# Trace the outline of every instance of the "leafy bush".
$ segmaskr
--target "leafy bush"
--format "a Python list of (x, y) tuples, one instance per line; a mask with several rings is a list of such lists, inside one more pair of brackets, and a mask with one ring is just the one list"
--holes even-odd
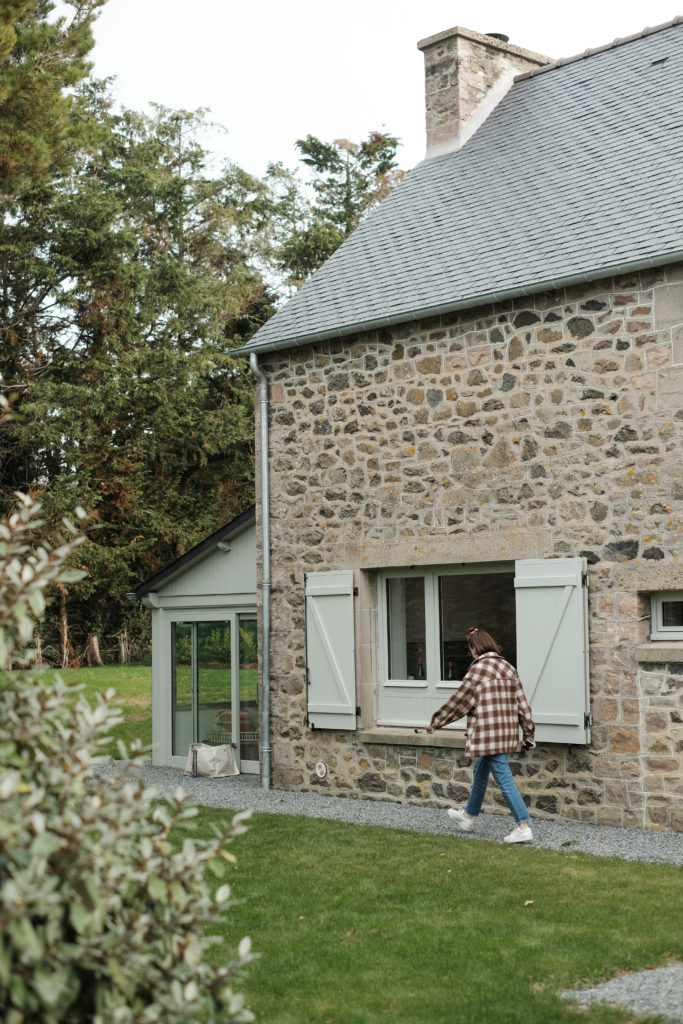
[(234, 858), (226, 847), (230, 840), (244, 831), (245, 814), (216, 829), (213, 840), (174, 839), (179, 829), (188, 829), (197, 809), (190, 807), (180, 789), (169, 802), (155, 801), (155, 793), (129, 770), (112, 778), (98, 769), (107, 729), (120, 720), (109, 690), (93, 708), (69, 686), (59, 677), (48, 685), (30, 665), (33, 615), (42, 613), (44, 586), (64, 575), (64, 564), (80, 537), (55, 549), (42, 545), (32, 554), (26, 539), (39, 528), (38, 507), (25, 497), (18, 512), (0, 530), (0, 650), (3, 663), (24, 666), (17, 672), (0, 674), (0, 1013), (3, 1024), (187, 1024), (254, 1020), (231, 986), (251, 959), (249, 939), (243, 939), (232, 961), (218, 968), (205, 963), (204, 953), (213, 939), (205, 934), (207, 922), (223, 921), (229, 902), (229, 886), (221, 885), (213, 901), (203, 879), (207, 867), (220, 874)]

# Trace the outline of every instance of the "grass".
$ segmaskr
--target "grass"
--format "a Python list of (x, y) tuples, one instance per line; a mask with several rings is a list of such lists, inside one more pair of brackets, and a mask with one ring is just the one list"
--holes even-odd
[[(249, 935), (261, 957), (249, 970), (243, 988), (260, 1024), (574, 1024), (633, 1024), (635, 1018), (615, 1008), (596, 1006), (577, 1012), (557, 996), (557, 992), (681, 958), (680, 871), (674, 867), (596, 858), (576, 852), (569, 844), (561, 851), (502, 847), (498, 844), (286, 816), (257, 814), (233, 848), (239, 861), (229, 877), (237, 903), (211, 956), (224, 960), (243, 935)], [(89, 700), (112, 685), (122, 702), (125, 721), (114, 734), (151, 743), (151, 669), (143, 666), (108, 666), (64, 671), (65, 679), (82, 683)], [(198, 833), (210, 836), (212, 821), (232, 812), (200, 808)]]
[[(247, 933), (262, 957), (250, 970), (244, 986), (248, 1002), (261, 1024), (539, 1024), (627, 1022), (634, 1018), (613, 1008), (592, 1007), (578, 1014), (556, 994), (563, 989), (599, 982), (622, 972), (660, 965), (681, 957), (680, 907), (675, 897), (681, 873), (674, 867), (633, 863), (573, 853), (500, 846), (496, 844), (284, 816), (258, 814), (233, 849), (239, 860), (230, 880), (239, 905), (231, 910), (224, 939), (232, 947)], [(203, 808), (198, 821), (207, 835), (214, 817), (229, 813)], [(212, 955), (225, 958), (225, 948), (217, 946)]]
[[(116, 690), (125, 721), (111, 730), (112, 742), (104, 751), (114, 757), (118, 757), (117, 741), (121, 739), (129, 745), (135, 739), (139, 739), (144, 747), (152, 746), (152, 734), (151, 667), (139, 665), (107, 665), (91, 668), (76, 668), (59, 671), (67, 683), (81, 683), (84, 688), (84, 695), (91, 703), (95, 702), (97, 694), (105, 692), (110, 687)], [(201, 697), (208, 702), (225, 700), (226, 688), (226, 670), (203, 668), (200, 677)], [(256, 669), (240, 669), (240, 691), (242, 700), (256, 699), (258, 673)]]
[(120, 739), (129, 744), (135, 739), (139, 739), (145, 748), (152, 744), (151, 666), (138, 665), (106, 665), (101, 667), (60, 670), (60, 675), (70, 684), (81, 683), (84, 688), (84, 695), (91, 703), (95, 702), (97, 694), (103, 693), (110, 687), (116, 690), (125, 721), (111, 730), (112, 744), (104, 751), (115, 757), (119, 756), (116, 741)]

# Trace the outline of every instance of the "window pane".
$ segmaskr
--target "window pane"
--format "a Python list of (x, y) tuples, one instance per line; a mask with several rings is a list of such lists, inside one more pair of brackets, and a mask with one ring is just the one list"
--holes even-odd
[(462, 680), (471, 662), (465, 638), (469, 627), (475, 625), (489, 632), (503, 649), (503, 655), (514, 665), (516, 661), (516, 634), (514, 572), (443, 576), (439, 578), (441, 679)]
[(389, 679), (425, 679), (427, 672), (425, 634), (425, 599), (424, 580), (420, 578), (393, 578), (387, 580), (388, 632), (388, 651)]
[(669, 601), (664, 600), (662, 603), (662, 623), (663, 627), (674, 628), (683, 628), (683, 600)]
[(257, 692), (258, 672), (257, 620), (253, 618), (240, 617), (239, 624), (240, 642), (239, 647), (240, 697), (240, 758), (244, 760), (259, 761), (259, 721)]
[(230, 742), (232, 715), (231, 640), (230, 622), (197, 622), (197, 662), (198, 686), (197, 742), (216, 743)]
[(176, 622), (172, 623), (172, 751), (174, 755), (186, 756), (193, 739), (192, 693), (193, 689), (192, 664), (192, 627), (191, 623)]

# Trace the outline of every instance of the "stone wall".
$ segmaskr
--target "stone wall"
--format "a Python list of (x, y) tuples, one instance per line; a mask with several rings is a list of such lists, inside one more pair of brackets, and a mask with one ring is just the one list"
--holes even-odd
[[(463, 800), (472, 776), (459, 739), (443, 734), (410, 736), (402, 742), (374, 727), (378, 699), (376, 568), (395, 565), (581, 555), (588, 559), (592, 738), (590, 748), (546, 744), (512, 762), (533, 815), (551, 815), (616, 825), (682, 829), (683, 803), (680, 698), (683, 644), (667, 644), (661, 655), (649, 640), (649, 592), (683, 588), (680, 554), (683, 519), (683, 266), (677, 266), (270, 355), (262, 365), (270, 380), (272, 517), (272, 769), (274, 786), (444, 805)], [(310, 732), (305, 723), (304, 572), (353, 567), (360, 590), (357, 606), (357, 698), (362, 710), (357, 733)], [(324, 759), (329, 773), (320, 781), (313, 770)], [(503, 807), (493, 786), (488, 806)]]

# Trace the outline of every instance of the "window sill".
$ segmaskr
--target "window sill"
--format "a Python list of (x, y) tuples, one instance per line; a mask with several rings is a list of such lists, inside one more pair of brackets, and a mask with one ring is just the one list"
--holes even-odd
[(461, 749), (465, 748), (465, 732), (459, 731), (440, 730), (428, 735), (423, 729), (418, 732), (411, 728), (387, 727), (378, 726), (370, 729), (362, 729), (358, 731), (358, 737), (362, 742), (378, 744), (423, 747), (456, 748)]
[(640, 663), (652, 663), (683, 662), (683, 640), (656, 640), (633, 648), (633, 654), (636, 661)]

